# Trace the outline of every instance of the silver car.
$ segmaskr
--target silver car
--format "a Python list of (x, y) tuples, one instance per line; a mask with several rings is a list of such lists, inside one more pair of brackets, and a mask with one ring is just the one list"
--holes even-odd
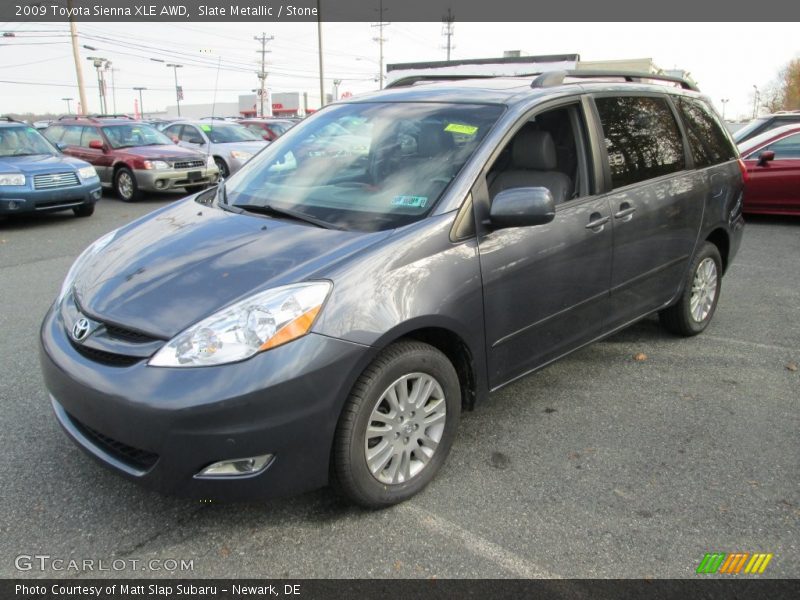
[(213, 156), (221, 177), (225, 178), (239, 169), (251, 158), (269, 144), (269, 143), (240, 125), (219, 120), (188, 120), (173, 123), (161, 130), (180, 146), (196, 149)]

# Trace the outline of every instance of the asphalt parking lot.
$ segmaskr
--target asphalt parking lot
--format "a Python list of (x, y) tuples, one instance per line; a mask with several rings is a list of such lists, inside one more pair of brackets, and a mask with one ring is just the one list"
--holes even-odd
[[(139, 488), (97, 465), (66, 439), (53, 418), (39, 370), (36, 339), (39, 325), (74, 257), (98, 236), (178, 197), (162, 196), (127, 205), (107, 195), (90, 219), (76, 219), (68, 212), (0, 223), (0, 346), (3, 458), (0, 462), (0, 577), (167, 576), (285, 578), (324, 577), (692, 577), (705, 552), (774, 552), (765, 576), (800, 578), (800, 371), (788, 368), (800, 358), (800, 218), (751, 218), (738, 256), (727, 274), (715, 319), (703, 335), (689, 340), (669, 336), (650, 318), (504, 389), (463, 418), (455, 446), (443, 471), (424, 492), (406, 504), (375, 513), (348, 507), (326, 490), (291, 499), (255, 504), (203, 505), (166, 497)], [(96, 560), (193, 559), (192, 572), (126, 570), (122, 572), (17, 571), (14, 558), (21, 554)]]

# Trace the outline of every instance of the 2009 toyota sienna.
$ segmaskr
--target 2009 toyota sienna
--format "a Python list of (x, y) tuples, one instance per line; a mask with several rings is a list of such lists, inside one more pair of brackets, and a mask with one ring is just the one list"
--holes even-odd
[[(737, 151), (708, 101), (687, 82), (642, 74), (549, 72), (534, 78), (485, 78), (438, 82), (420, 77), (399, 81), (385, 91), (329, 106), (289, 131), (219, 187), (164, 207), (97, 240), (75, 262), (41, 328), (41, 363), (56, 417), (69, 436), (94, 458), (131, 478), (161, 490), (203, 498), (249, 498), (298, 493), (332, 483), (350, 500), (372, 508), (405, 500), (427, 485), (442, 465), (454, 440), (460, 413), (504, 385), (657, 311), (669, 330), (686, 337), (702, 332), (715, 313), (722, 277), (741, 243), (743, 174)], [(344, 128), (367, 145), (364, 152), (325, 138), (326, 132)]]

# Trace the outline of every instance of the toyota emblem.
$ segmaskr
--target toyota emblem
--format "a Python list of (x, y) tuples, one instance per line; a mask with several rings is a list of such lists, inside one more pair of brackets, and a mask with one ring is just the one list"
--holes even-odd
[(72, 329), (72, 335), (75, 341), (82, 341), (86, 338), (89, 333), (90, 329), (90, 322), (85, 318), (80, 318), (74, 325)]

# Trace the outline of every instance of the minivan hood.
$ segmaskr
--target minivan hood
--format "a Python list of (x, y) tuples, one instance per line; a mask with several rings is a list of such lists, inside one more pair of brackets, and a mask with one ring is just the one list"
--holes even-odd
[(390, 232), (363, 233), (324, 229), (292, 221), (230, 212), (215, 207), (205, 206), (188, 199), (121, 229), (112, 242), (83, 266), (77, 276), (74, 286), (77, 301), (84, 312), (97, 320), (113, 323), (160, 337), (169, 338), (236, 300), (267, 288), (323, 277), (332, 266), (388, 236)]

